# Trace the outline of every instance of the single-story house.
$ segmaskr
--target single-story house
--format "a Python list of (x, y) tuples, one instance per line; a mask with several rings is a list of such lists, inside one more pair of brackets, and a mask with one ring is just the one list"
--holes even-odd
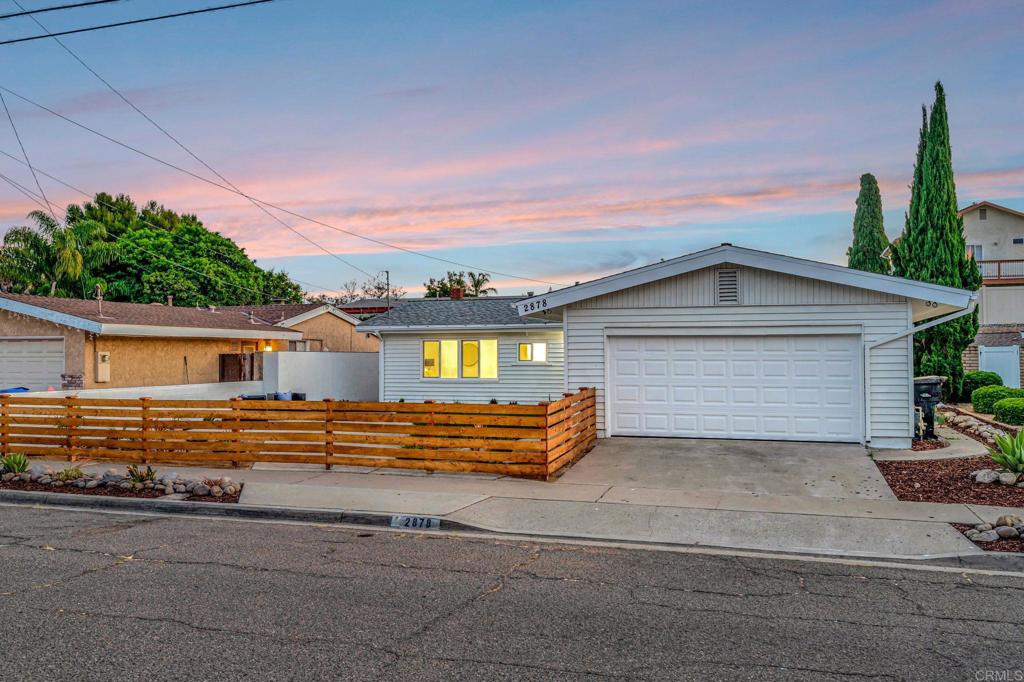
[(359, 332), (355, 329), (361, 320), (329, 304), (311, 303), (243, 306), (227, 306), (218, 309), (222, 311), (236, 311), (246, 315), (252, 314), (255, 319), (265, 323), (302, 332), (302, 340), (289, 342), (288, 350), (344, 352), (378, 352), (378, 339), (371, 335)]
[[(373, 317), (359, 327), (381, 335), (381, 396), (383, 400), (497, 401), (543, 401), (560, 392), (586, 386), (597, 388), (598, 436), (694, 437), (868, 443), (874, 447), (909, 447), (914, 430), (912, 337), (915, 330), (973, 311), (976, 295), (971, 292), (723, 244), (716, 247), (518, 301), (493, 299), (407, 304), (390, 311), (391, 321)], [(497, 364), (485, 380), (474, 362), (486, 341)], [(535, 341), (545, 341), (543, 371), (531, 364)], [(515, 307), (518, 321), (496, 312), (498, 302)]]
[(288, 350), (290, 343), (303, 341), (305, 332), (266, 322), (236, 310), (208, 309), (47, 297), (22, 294), (0, 293), (0, 389), (23, 386), (33, 390), (132, 387), (218, 382), (221, 355)]
[(358, 331), (370, 332), (380, 337), (379, 394), (382, 401), (419, 401), (426, 400), (474, 402), (532, 402), (558, 400), (565, 390), (562, 325), (560, 321), (520, 317), (513, 306), (519, 297), (489, 297), (405, 300), (401, 305), (361, 323)]

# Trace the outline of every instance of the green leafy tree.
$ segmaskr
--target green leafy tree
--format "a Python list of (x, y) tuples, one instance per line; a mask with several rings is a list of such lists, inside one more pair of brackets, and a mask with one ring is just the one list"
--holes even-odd
[[(895, 274), (912, 279), (975, 291), (981, 286), (981, 275), (972, 254), (967, 253), (962, 218), (958, 216), (946, 101), (941, 82), (935, 85), (936, 96), (926, 126), (922, 127), (910, 207), (908, 211), (904, 231), (895, 249), (897, 256), (894, 260)], [(915, 335), (915, 372), (919, 375), (940, 375), (948, 377), (944, 390), (947, 398), (960, 395), (963, 380), (962, 351), (974, 340), (978, 325), (976, 313), (931, 328)]]
[(869, 173), (864, 173), (860, 179), (860, 190), (856, 203), (856, 209), (853, 225), (853, 241), (847, 253), (849, 268), (888, 275), (890, 265), (882, 254), (890, 244), (884, 230), (881, 197), (876, 177)]
[(424, 283), (427, 297), (449, 297), (453, 287), (459, 287), (465, 290), (468, 289), (467, 285), (465, 272), (460, 272), (448, 271), (445, 277), (440, 279), (431, 278), (428, 282)]
[(117, 260), (117, 246), (108, 240), (105, 226), (95, 220), (83, 219), (62, 226), (52, 215), (43, 211), (34, 211), (28, 215), (35, 223), (35, 227), (21, 226), (12, 228), (5, 234), (0, 253), (0, 277), (16, 292), (69, 297), (87, 297), (98, 285), (104, 287), (103, 275), (105, 268)]

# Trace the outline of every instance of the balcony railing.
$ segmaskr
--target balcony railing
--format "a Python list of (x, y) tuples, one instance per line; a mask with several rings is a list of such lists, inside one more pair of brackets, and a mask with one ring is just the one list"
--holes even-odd
[(1011, 281), (1018, 281), (1024, 284), (1024, 259), (1017, 259), (1015, 260), (982, 260), (978, 262), (984, 282), (987, 284), (998, 283), (1008, 283)]

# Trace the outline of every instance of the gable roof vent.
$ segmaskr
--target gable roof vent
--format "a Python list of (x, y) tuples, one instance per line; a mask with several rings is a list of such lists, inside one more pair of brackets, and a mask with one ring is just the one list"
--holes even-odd
[(717, 304), (739, 304), (738, 270), (734, 269), (721, 269), (717, 271)]

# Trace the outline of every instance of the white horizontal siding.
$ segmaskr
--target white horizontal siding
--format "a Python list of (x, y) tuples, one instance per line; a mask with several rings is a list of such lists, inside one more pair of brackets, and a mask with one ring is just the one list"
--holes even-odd
[(577, 309), (699, 307), (716, 305), (717, 269), (738, 270), (739, 305), (831, 305), (901, 303), (904, 299), (898, 296), (841, 285), (830, 282), (805, 278), (745, 266), (723, 265), (718, 268), (707, 268), (578, 302), (573, 306)]
[[(397, 401), (401, 399), (411, 402), (430, 400), (445, 402), (487, 403), (493, 398), (503, 403), (512, 402), (533, 403), (560, 399), (564, 390), (564, 349), (562, 330), (529, 331), (495, 333), (479, 332), (432, 334), (385, 334), (382, 349), (382, 400)], [(424, 339), (480, 339), (497, 338), (499, 359), (498, 379), (422, 379), (421, 344)], [(546, 342), (548, 362), (544, 363), (519, 363), (518, 358), (518, 342)]]
[[(569, 386), (593, 386), (597, 389), (598, 427), (601, 435), (605, 435), (605, 334), (608, 327), (647, 329), (654, 327), (708, 327), (708, 335), (714, 335), (713, 325), (731, 325), (753, 328), (760, 326), (807, 325), (861, 326), (865, 343), (905, 330), (910, 321), (910, 305), (904, 301), (891, 303), (857, 304), (763, 305), (738, 305), (698, 307), (620, 307), (596, 308), (575, 304), (566, 309), (566, 373)], [(870, 385), (869, 419), (872, 437), (906, 439), (912, 435), (911, 406), (912, 359), (909, 341), (902, 339), (873, 350), (868, 370), (871, 376)], [(782, 301), (785, 295), (758, 297)]]

